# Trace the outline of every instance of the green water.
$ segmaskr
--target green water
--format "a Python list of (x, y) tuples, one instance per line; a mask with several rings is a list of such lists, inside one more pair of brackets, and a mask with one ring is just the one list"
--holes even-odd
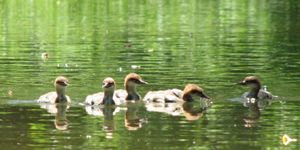
[[(219, 1), (197, 0), (184, 1), (180, 0), (160, 0), (90, 1), (68, 0), (64, 1), (46, 0), (0, 0), (0, 147), (8, 149), (284, 149), (299, 149), (299, 142), (293, 142), (286, 146), (282, 144), (281, 138), (285, 133), (294, 138), (300, 139), (299, 125), (300, 119), (300, 2), (293, 0), (265, 0), (257, 1), (225, 0)], [(196, 120), (190, 121), (182, 114), (174, 116), (166, 113), (148, 111), (143, 102), (114, 108), (105, 108), (101, 111), (104, 115), (96, 116), (88, 114), (85, 107), (78, 105), (90, 94), (101, 91), (101, 83), (104, 78), (110, 76), (117, 80), (117, 88), (123, 88), (123, 78), (130, 72), (137, 72), (150, 84), (138, 88), (142, 96), (149, 90), (160, 90), (170, 88), (183, 88), (185, 84), (190, 83), (201, 85), (209, 96), (213, 98), (214, 104)], [(260, 110), (244, 107), (242, 103), (231, 100), (239, 97), (248, 89), (234, 84), (248, 75), (257, 75), (270, 91), (281, 98)], [(53, 80), (59, 75), (67, 76), (70, 82), (67, 92), (73, 103), (67, 110), (57, 114), (50, 113), (34, 102), (40, 95), (53, 90)], [(58, 130), (54, 124), (55, 120), (60, 120), (65, 124), (66, 130)], [(41, 55), (44, 51), (49, 54), (49, 60), (42, 60)], [(128, 127), (130, 122), (133, 127)]]

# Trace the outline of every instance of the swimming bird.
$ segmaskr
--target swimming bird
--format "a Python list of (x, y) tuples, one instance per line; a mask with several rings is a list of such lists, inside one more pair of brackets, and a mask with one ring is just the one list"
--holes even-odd
[(70, 103), (71, 101), (70, 97), (65, 94), (66, 88), (68, 85), (68, 79), (66, 77), (60, 76), (56, 78), (54, 84), (56, 91), (50, 92), (47, 93), (39, 97), (39, 100), (38, 98), (37, 102), (42, 103), (53, 103), (51, 104), (58, 103)]
[(135, 73), (129, 73), (125, 78), (124, 82), (125, 90), (121, 89), (120, 90), (116, 90), (115, 95), (115, 97), (121, 101), (125, 100), (129, 101), (133, 101), (140, 100), (141, 98), (141, 97), (137, 91), (137, 89), (136, 91), (137, 85), (148, 84), (148, 83), (141, 78), (141, 76)]
[(86, 97), (85, 104), (90, 105), (113, 105), (117, 104), (117, 106), (120, 102), (115, 99), (114, 98), (114, 93), (116, 86), (116, 84), (113, 78), (109, 77), (108, 77), (103, 80), (103, 82), (102, 87), (104, 92), (94, 93), (96, 94), (89, 95)]
[(212, 99), (210, 97), (205, 94), (203, 89), (197, 85), (195, 84), (187, 84), (184, 89), (183, 91), (178, 89), (171, 89), (159, 91), (151, 91), (146, 94), (143, 100), (145, 101), (152, 102), (171, 102), (182, 101), (186, 101), (190, 102), (200, 98), (208, 99)]
[(145, 105), (147, 111), (154, 112), (159, 112), (168, 114), (174, 116), (178, 116), (183, 115), (185, 116), (187, 120), (195, 120), (200, 118), (203, 114), (206, 109), (212, 104), (211, 99), (210, 97), (205, 94), (203, 89), (197, 85), (193, 84), (187, 84), (184, 89), (183, 91), (178, 89), (172, 89), (157, 91), (151, 91), (146, 94), (143, 100), (146, 102)]
[(267, 88), (265, 87), (263, 88), (262, 89), (260, 80), (255, 76), (248, 76), (243, 79), (243, 80), (238, 83), (241, 85), (246, 85), (250, 87), (252, 89), (248, 92), (244, 93), (242, 97), (245, 98), (254, 100), (257, 99), (272, 99), (278, 97), (273, 95), (265, 89)]

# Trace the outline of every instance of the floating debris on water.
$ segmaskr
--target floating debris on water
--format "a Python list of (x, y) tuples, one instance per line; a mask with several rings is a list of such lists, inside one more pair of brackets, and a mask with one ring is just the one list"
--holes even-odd
[(41, 54), (41, 57), (43, 60), (47, 60), (49, 57), (48, 53), (45, 52)]
[(282, 142), (284, 145), (288, 145), (290, 142), (294, 142), (298, 140), (296, 139), (291, 138), (286, 134), (284, 134), (282, 138)]
[(12, 90), (8, 90), (8, 96), (13, 96), (13, 91)]
[(86, 135), (86, 138), (89, 139), (93, 136), (90, 135)]
[(155, 50), (151, 48), (152, 49), (148, 49), (148, 52), (153, 52)]
[(119, 67), (118, 70), (120, 72), (124, 71), (123, 70), (122, 67)]
[(131, 68), (134, 69), (140, 69), (141, 67), (142, 66), (135, 65), (131, 65)]

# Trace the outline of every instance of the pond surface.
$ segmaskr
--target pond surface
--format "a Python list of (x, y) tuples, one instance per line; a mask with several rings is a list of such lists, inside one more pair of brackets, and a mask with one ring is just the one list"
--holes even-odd
[[(0, 0), (0, 139), (0, 146), (10, 149), (161, 149), (281, 149), (286, 147), (290, 149), (299, 149), (299, 142), (292, 142), (286, 146), (282, 143), (282, 136), (286, 134), (299, 140), (300, 136), (300, 29), (300, 2), (292, 0), (280, 0), (242, 1), (234, 0), (216, 1), (194, 0), (188, 2), (179, 0), (153, 1), (136, 0), (114, 1), (88, 1), (22, 0)], [(213, 98), (213, 103), (207, 110), (192, 116), (185, 112), (171, 113), (150, 111), (143, 102), (124, 105), (119, 107), (89, 108), (79, 105), (88, 95), (102, 90), (101, 83), (104, 78), (110, 76), (116, 80), (118, 88), (123, 88), (123, 79), (129, 72), (137, 72), (150, 84), (138, 87), (142, 96), (149, 90), (160, 90), (170, 88), (184, 88), (184, 84), (191, 83), (201, 85), (209, 96)], [(242, 102), (235, 100), (249, 89), (234, 84), (249, 75), (257, 75), (265, 86), (279, 98), (267, 104), (264, 108), (258, 109), (244, 107)], [(67, 76), (70, 82), (67, 92), (72, 100), (72, 105), (67, 108), (63, 106), (41, 106), (34, 102), (40, 95), (53, 90), (53, 80), (59, 75)], [(50, 57), (45, 61), (40, 56), (46, 51)], [(59, 111), (50, 113), (51, 108)]]

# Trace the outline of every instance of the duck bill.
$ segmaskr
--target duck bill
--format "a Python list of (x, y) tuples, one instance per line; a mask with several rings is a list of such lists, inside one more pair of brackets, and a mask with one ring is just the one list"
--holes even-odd
[(246, 84), (245, 80), (243, 80), (238, 83), (236, 84), (241, 85), (246, 85)]
[(212, 99), (210, 97), (205, 94), (206, 93), (201, 92), (200, 94), (199, 92), (199, 96), (202, 98), (209, 99)]
[(109, 87), (109, 83), (104, 83), (102, 86), (102, 88), (108, 88)]
[(68, 86), (69, 85), (68, 82), (55, 82), (59, 85), (64, 86)]
[(149, 84), (147, 82), (141, 79), (137, 81), (139, 81), (139, 84)]

